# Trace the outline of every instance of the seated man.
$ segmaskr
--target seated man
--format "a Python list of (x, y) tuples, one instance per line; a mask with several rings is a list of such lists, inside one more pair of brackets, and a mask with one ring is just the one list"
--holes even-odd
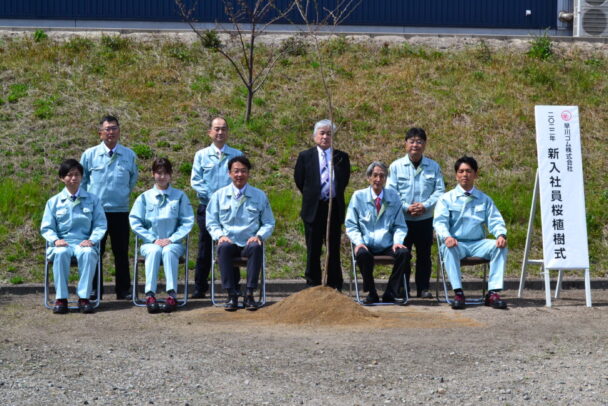
[(64, 314), (68, 312), (68, 283), (71, 258), (76, 256), (79, 273), (79, 280), (77, 289), (79, 310), (84, 313), (92, 313), (94, 309), (89, 300), (96, 267), (99, 257), (99, 243), (106, 232), (107, 226), (106, 218), (99, 198), (80, 187), (84, 170), (82, 165), (74, 159), (67, 159), (59, 166), (59, 179), (65, 184), (65, 188), (59, 193), (49, 199), (46, 204), (41, 224), (41, 234), (48, 243), (46, 252), (47, 258), (53, 260), (53, 271), (56, 294), (56, 302), (52, 312), (59, 314)]
[(257, 310), (257, 304), (254, 300), (253, 293), (257, 286), (263, 258), (262, 242), (270, 237), (275, 225), (275, 220), (265, 193), (247, 183), (251, 166), (250, 160), (243, 156), (237, 156), (230, 159), (228, 163), (228, 173), (233, 183), (216, 191), (212, 196), (206, 210), (206, 227), (213, 240), (218, 242), (218, 261), (221, 274), (222, 286), (228, 293), (229, 297), (225, 307), (226, 311), (234, 311), (238, 309), (239, 286), (240, 276), (238, 268), (233, 267), (233, 258), (243, 256), (248, 258), (247, 267), (247, 283), (243, 306), (249, 310)]
[[(488, 283), (488, 293), (485, 298), (485, 305), (500, 309), (506, 308), (508, 304), (500, 298), (498, 293), (503, 287), (503, 277), (507, 254), (506, 229), (505, 222), (491, 198), (475, 188), (474, 184), (477, 177), (478, 163), (471, 157), (464, 156), (457, 160), (454, 166), (458, 185), (452, 190), (441, 196), (436, 205), (433, 225), (438, 238), (442, 241), (441, 252), (451, 285), (455, 293), (452, 309), (463, 309), (465, 305), (465, 297), (462, 289), (460, 265), (460, 259), (470, 256), (484, 258), (490, 260), (490, 271)], [(485, 225), (497, 240), (486, 239)]]
[(396, 191), (384, 188), (387, 179), (388, 169), (386, 165), (380, 162), (373, 162), (367, 169), (366, 174), (371, 187), (354, 192), (348, 208), (345, 222), (347, 235), (355, 246), (355, 258), (363, 278), (363, 291), (369, 293), (363, 303), (367, 305), (379, 302), (379, 297), (376, 291), (373, 274), (374, 263), (373, 255), (392, 255), (394, 259), (393, 269), (383, 296), (383, 302), (394, 302), (403, 279), (403, 274), (406, 265), (410, 258), (407, 248), (402, 244), (407, 234), (407, 228), (404, 218), (399, 195)]

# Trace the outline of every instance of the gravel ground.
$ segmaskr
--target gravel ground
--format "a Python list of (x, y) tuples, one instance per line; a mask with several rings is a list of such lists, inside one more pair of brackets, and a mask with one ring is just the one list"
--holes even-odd
[(0, 396), (6, 405), (68, 404), (113, 405), (118, 404), (265, 405), (303, 404), (308, 405), (409, 404), (543, 404), (608, 404), (607, 334), (608, 330), (608, 291), (594, 290), (594, 308), (584, 308), (584, 291), (567, 289), (552, 309), (544, 308), (543, 291), (527, 291), (528, 299), (515, 299), (516, 292), (508, 291), (505, 295), (511, 305), (507, 312), (477, 306), (458, 312), (430, 301), (415, 300), (407, 307), (385, 306), (371, 308), (380, 316), (378, 322), (348, 326), (300, 326), (276, 324), (264, 316), (264, 311), (230, 313), (210, 306), (208, 300), (198, 300), (174, 314), (151, 315), (124, 302), (108, 302), (94, 315), (73, 314), (58, 316), (41, 307), (41, 295), (5, 296), (0, 297)]

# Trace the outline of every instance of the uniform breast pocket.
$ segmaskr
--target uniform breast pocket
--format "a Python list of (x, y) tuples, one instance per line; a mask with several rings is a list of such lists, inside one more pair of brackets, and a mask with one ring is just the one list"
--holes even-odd
[(220, 206), (219, 211), (219, 218), (221, 222), (225, 222), (229, 220), (231, 216), (231, 208), (230, 204), (226, 204), (228, 205)]
[(93, 208), (90, 206), (83, 206), (82, 209), (82, 215), (91, 220), (93, 216)]
[(434, 191), (435, 187), (436, 179), (434, 175), (427, 175), (429, 176), (425, 176), (424, 181), (424, 186), (423, 184), (424, 191), (430, 193)]
[(410, 177), (404, 176), (399, 176), (398, 179), (398, 185), (400, 190), (402, 190), (408, 187), (409, 187), (410, 181)]

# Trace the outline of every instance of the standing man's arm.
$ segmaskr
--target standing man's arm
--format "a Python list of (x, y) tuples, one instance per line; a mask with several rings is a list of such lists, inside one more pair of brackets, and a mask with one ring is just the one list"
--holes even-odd
[(88, 190), (88, 185), (90, 181), (90, 174), (89, 169), (90, 165), (86, 151), (81, 155), (81, 157), (80, 162), (83, 167), (83, 175), (80, 187), (84, 190)]
[(298, 156), (296, 164), (294, 171), (294, 180), (297, 187), (302, 194), (303, 192), (304, 185), (305, 179), (305, 164), (303, 156), (304, 152), (301, 152)]
[(137, 160), (136, 154), (133, 151), (133, 158), (131, 164), (130, 174), (129, 185), (130, 191), (132, 192), (137, 182), (138, 178), (138, 168), (136, 160)]
[(202, 150), (195, 153), (194, 161), (191, 173), (191, 185), (197, 194), (197, 196), (200, 200), (201, 197), (207, 196), (208, 192), (208, 186), (205, 181), (203, 175), (203, 157)]

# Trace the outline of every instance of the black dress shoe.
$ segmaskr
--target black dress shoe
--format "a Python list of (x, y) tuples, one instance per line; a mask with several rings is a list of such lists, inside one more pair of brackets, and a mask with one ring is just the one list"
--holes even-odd
[(395, 299), (395, 298), (391, 296), (383, 295), (382, 300), (383, 303), (396, 303), (401, 302)]
[(160, 309), (159, 305), (154, 296), (148, 296), (146, 300), (146, 305), (148, 313), (153, 314), (157, 313), (161, 310)]
[(94, 308), (90, 301), (86, 299), (79, 299), (78, 303), (78, 307), (80, 312), (86, 314), (90, 314), (94, 312)]
[(451, 304), (452, 309), (459, 310), (465, 309), (466, 305), (465, 298), (464, 294), (460, 293), (455, 295), (453, 300)]
[(117, 293), (116, 297), (118, 301), (119, 300), (132, 300), (132, 296), (131, 292), (127, 292), (129, 291), (125, 292)]
[(225, 310), (228, 311), (236, 311), (238, 308), (238, 296), (234, 295), (236, 296), (230, 296), (228, 300), (225, 304)]
[(370, 294), (362, 301), (363, 305), (371, 305), (375, 303), (379, 303), (380, 301), (380, 300), (377, 294)]
[(432, 293), (427, 290), (423, 290), (425, 291), (418, 292), (417, 297), (419, 298), (428, 299), (432, 299), (433, 297)]
[(485, 300), (485, 305), (497, 309), (506, 309), (507, 307), (507, 303), (503, 300), (500, 298), (499, 294), (495, 292), (491, 292), (486, 295)]
[(57, 299), (53, 308), (53, 313), (56, 314), (66, 314), (68, 313), (68, 309), (67, 300), (63, 300), (59, 299), (58, 301)]
[(206, 292), (203, 290), (196, 288), (192, 294), (191, 297), (193, 299), (204, 299), (206, 296)]
[(243, 305), (245, 309), (250, 311), (254, 311), (258, 309), (258, 305), (256, 301), (254, 299), (253, 295), (246, 295), (243, 302)]

